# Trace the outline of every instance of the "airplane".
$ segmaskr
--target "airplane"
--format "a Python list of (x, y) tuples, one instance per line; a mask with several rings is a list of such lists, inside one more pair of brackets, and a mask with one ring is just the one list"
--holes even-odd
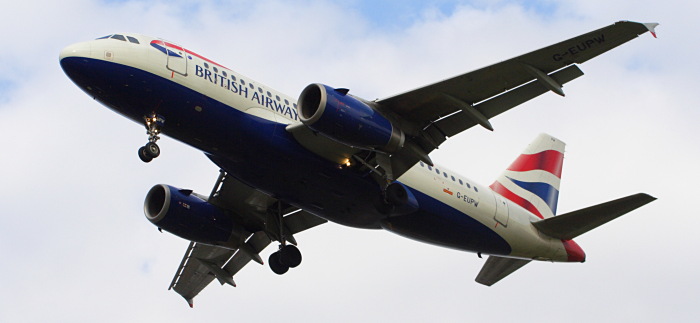
[(113, 34), (63, 48), (59, 55), (60, 65), (68, 77), (86, 94), (123, 116), (144, 125), (149, 141), (137, 151), (140, 159), (147, 163), (160, 156), (159, 137), (164, 134), (202, 151), (221, 171), (209, 196), (165, 184), (154, 185), (146, 195), (143, 213), (157, 228), (191, 241), (170, 285), (192, 308), (193, 298), (215, 279), (221, 284), (236, 286), (233, 276), (249, 262), (265, 263), (259, 253), (275, 240), (279, 248), (267, 258), (271, 270), (280, 275), (300, 265), (302, 258), (297, 242), (298, 233), (330, 221), (347, 226), (364, 229), (382, 229), (421, 242), (489, 256), (475, 280), (489, 287), (534, 260), (557, 262), (585, 262), (585, 251), (572, 239), (656, 199), (643, 192), (557, 216), (557, 207), (565, 144), (555, 137), (541, 133), (490, 186), (483, 186), (433, 162), (428, 155), (448, 138), (476, 125), (494, 131), (490, 119), (549, 91), (564, 97), (563, 85), (583, 75), (578, 65), (649, 31), (655, 37), (656, 23), (619, 22), (487, 67), (373, 102), (350, 94), (348, 89), (314, 83), (304, 88), (297, 100), (177, 44), (162, 39), (130, 33)]

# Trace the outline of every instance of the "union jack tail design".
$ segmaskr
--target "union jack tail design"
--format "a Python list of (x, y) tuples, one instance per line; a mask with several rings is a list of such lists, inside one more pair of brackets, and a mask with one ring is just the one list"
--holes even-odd
[(540, 134), (527, 148), (490, 187), (495, 192), (526, 209), (538, 217), (543, 219), (553, 217), (556, 213), (564, 155), (565, 143), (547, 134)]

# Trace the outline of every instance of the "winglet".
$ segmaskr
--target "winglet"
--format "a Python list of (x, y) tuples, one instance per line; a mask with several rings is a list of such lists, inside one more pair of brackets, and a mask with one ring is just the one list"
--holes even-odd
[(657, 37), (655, 30), (655, 26), (656, 27), (660, 24), (656, 23), (643, 23), (643, 24), (649, 31), (653, 36), (654, 38), (658, 38)]

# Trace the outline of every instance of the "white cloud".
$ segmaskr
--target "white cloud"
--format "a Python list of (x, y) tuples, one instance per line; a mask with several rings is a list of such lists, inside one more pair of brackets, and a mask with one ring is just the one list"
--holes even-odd
[[(518, 2), (426, 5), (396, 25), (372, 21), (363, 1), (343, 5), (325, 1), (238, 1), (225, 4), (219, 2), (155, 1), (98, 2), (76, 1), (49, 3), (16, 2), (0, 13), (0, 27), (6, 31), (0, 78), (16, 85), (1, 92), (8, 97), (0, 101), (0, 139), (4, 152), (0, 165), (3, 210), (0, 216), (0, 249), (4, 259), (0, 274), (0, 321), (198, 321), (220, 319), (263, 321), (287, 316), (291, 321), (488, 320), (559, 321), (563, 316), (572, 321), (613, 320), (632, 321), (691, 320), (700, 287), (694, 270), (699, 264), (692, 256), (698, 243), (693, 230), (700, 222), (692, 205), (700, 150), (697, 146), (699, 113), (695, 78), (700, 72), (692, 60), (698, 46), (693, 40), (696, 9), (685, 3), (567, 1), (546, 14)], [(162, 139), (163, 156), (147, 166), (138, 160), (135, 150), (147, 140), (143, 128), (92, 101), (69, 82), (58, 66), (57, 53), (64, 45), (123, 30), (151, 34), (175, 41), (266, 84), (294, 95), (311, 81), (350, 87), (353, 93), (373, 100), (487, 65), (620, 20), (660, 21), (657, 41), (646, 35), (581, 66), (587, 75), (565, 86), (566, 98), (548, 94), (493, 120), (495, 133), (474, 128), (450, 140), (431, 156), (435, 160), (486, 185), (497, 176), (538, 132), (549, 132), (568, 143), (559, 210), (565, 212), (644, 190), (660, 199), (577, 240), (589, 254), (586, 265), (533, 263), (490, 289), (472, 282), (483, 262), (474, 255), (422, 244), (380, 231), (362, 231), (329, 224), (298, 236), (305, 259), (302, 266), (279, 278), (268, 269), (252, 264), (237, 275), (238, 289), (213, 284), (198, 297), (193, 311), (167, 287), (188, 243), (169, 234), (160, 234), (141, 215), (141, 201), (152, 184), (167, 183), (208, 193), (218, 171), (202, 154), (171, 139)], [(436, 10), (444, 5), (454, 10)]]

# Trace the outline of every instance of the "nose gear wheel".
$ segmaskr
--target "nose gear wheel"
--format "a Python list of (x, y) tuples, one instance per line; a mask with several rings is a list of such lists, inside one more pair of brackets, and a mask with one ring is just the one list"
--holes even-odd
[(163, 117), (154, 113), (150, 116), (143, 117), (146, 123), (146, 127), (148, 136), (148, 143), (139, 149), (138, 152), (139, 157), (143, 162), (147, 163), (158, 157), (160, 154), (160, 149), (156, 142), (161, 138), (157, 135), (161, 132), (161, 127), (163, 126), (165, 121)]

